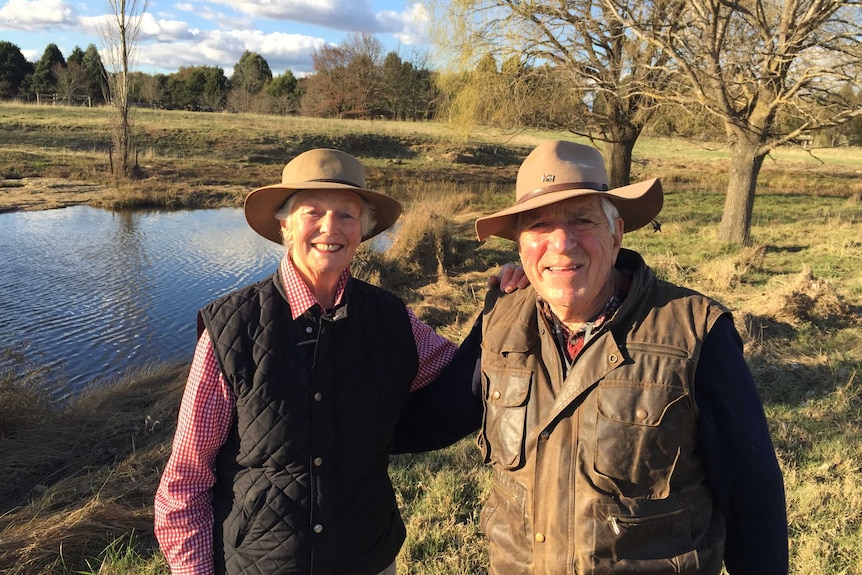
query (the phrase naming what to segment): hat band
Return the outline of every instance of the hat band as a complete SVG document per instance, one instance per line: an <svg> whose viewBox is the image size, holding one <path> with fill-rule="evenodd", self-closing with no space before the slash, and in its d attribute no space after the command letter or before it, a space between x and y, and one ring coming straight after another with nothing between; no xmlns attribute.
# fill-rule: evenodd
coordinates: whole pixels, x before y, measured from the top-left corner
<svg viewBox="0 0 862 575"><path fill-rule="evenodd" d="M526 194L517 200L516 204L518 205L537 197L549 193L560 191L576 189L591 189L597 191L609 191L609 184L590 182L575 182L573 183L564 183L538 188Z"/></svg>
<svg viewBox="0 0 862 575"><path fill-rule="evenodd" d="M336 179L332 179L323 178L319 179L315 179L307 180L307 182L333 183L347 185L353 187L359 188L363 187L352 182L344 180Z"/></svg>

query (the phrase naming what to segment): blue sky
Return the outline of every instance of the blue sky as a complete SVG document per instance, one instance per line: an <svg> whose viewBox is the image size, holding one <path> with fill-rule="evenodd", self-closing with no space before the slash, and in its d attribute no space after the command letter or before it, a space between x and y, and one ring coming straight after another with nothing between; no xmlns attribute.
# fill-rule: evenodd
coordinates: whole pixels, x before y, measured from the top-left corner
<svg viewBox="0 0 862 575"><path fill-rule="evenodd" d="M364 31L372 34L383 43L385 53L395 49L406 61L429 50L427 9L423 4L407 0L219 0L211 1L181 0L150 0L140 31L135 69L151 73L171 73L183 66L205 65L222 67L229 77L244 50L261 53L276 76L288 69L299 76L311 70L311 52L327 44L338 44L351 32ZM16 44L30 61L36 62L50 43L55 43L66 57L76 45L84 49L91 43L101 50L103 45L97 30L110 8L107 0L70 1L60 0L0 0L0 39Z"/></svg>

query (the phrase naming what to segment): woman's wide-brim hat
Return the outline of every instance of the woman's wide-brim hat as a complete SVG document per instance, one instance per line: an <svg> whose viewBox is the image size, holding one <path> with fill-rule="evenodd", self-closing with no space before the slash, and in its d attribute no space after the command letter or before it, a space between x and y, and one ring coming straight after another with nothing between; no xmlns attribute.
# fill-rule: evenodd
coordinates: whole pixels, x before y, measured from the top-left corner
<svg viewBox="0 0 862 575"><path fill-rule="evenodd" d="M624 221L624 231L628 232L642 227L654 219L661 210L663 203L663 190L658 178L617 188L611 190L604 162L600 152L593 147L566 141L548 141L541 144L528 155L519 169L516 184L516 205L484 217L478 218L475 224L477 235L480 241L492 235L511 240L516 240L515 229L518 215L524 212L580 196L593 194L608 198L615 205Z"/></svg>
<svg viewBox="0 0 862 575"><path fill-rule="evenodd" d="M245 200L244 209L247 221L253 230L265 238L278 244L282 244L281 227L275 215L289 197L299 192L308 190L329 191L343 190L355 192L371 205L376 222L373 228L362 237L363 241L375 236L392 226L400 216L403 207L398 201L383 194L365 189L365 168L356 158L342 151L331 149L313 149L300 154L286 164L283 170L281 183L258 188L249 193Z"/></svg>

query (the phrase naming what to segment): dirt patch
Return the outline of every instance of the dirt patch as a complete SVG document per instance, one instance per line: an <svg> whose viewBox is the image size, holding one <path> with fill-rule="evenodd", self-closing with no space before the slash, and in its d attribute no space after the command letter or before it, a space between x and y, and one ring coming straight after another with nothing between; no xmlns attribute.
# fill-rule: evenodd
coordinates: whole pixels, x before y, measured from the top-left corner
<svg viewBox="0 0 862 575"><path fill-rule="evenodd" d="M85 204L95 200L104 195L106 189L104 185L58 178L23 178L19 179L0 179L0 212L40 210L52 209Z"/></svg>
<svg viewBox="0 0 862 575"><path fill-rule="evenodd" d="M862 324L862 320L826 280L816 277L808 266L804 266L802 271L784 286L773 290L752 307L760 310L759 316L762 320L766 319L786 327L780 335L786 337L790 335L789 331L805 322L810 323L825 331L840 329Z"/></svg>

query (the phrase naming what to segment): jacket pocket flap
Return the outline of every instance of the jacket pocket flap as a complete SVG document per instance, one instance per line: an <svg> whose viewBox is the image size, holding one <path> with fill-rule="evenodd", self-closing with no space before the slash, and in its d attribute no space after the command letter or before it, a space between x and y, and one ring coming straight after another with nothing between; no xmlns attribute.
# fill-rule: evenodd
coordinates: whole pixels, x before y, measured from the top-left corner
<svg viewBox="0 0 862 575"><path fill-rule="evenodd" d="M523 330L515 330L510 327L496 329L489 329L483 336L481 345L483 349L495 355L504 355L508 353L525 353L531 349L534 338Z"/></svg>
<svg viewBox="0 0 862 575"><path fill-rule="evenodd" d="M485 375L488 386L486 399L489 405L493 406L510 407L521 406L526 404L529 393L532 374L529 370L508 368L489 368L485 370Z"/></svg>
<svg viewBox="0 0 862 575"><path fill-rule="evenodd" d="M662 419L670 406L687 396L682 388L674 387L633 387L626 385L613 385L606 382L598 386L598 408L600 414L611 420L635 425L656 426L660 424Z"/></svg>

